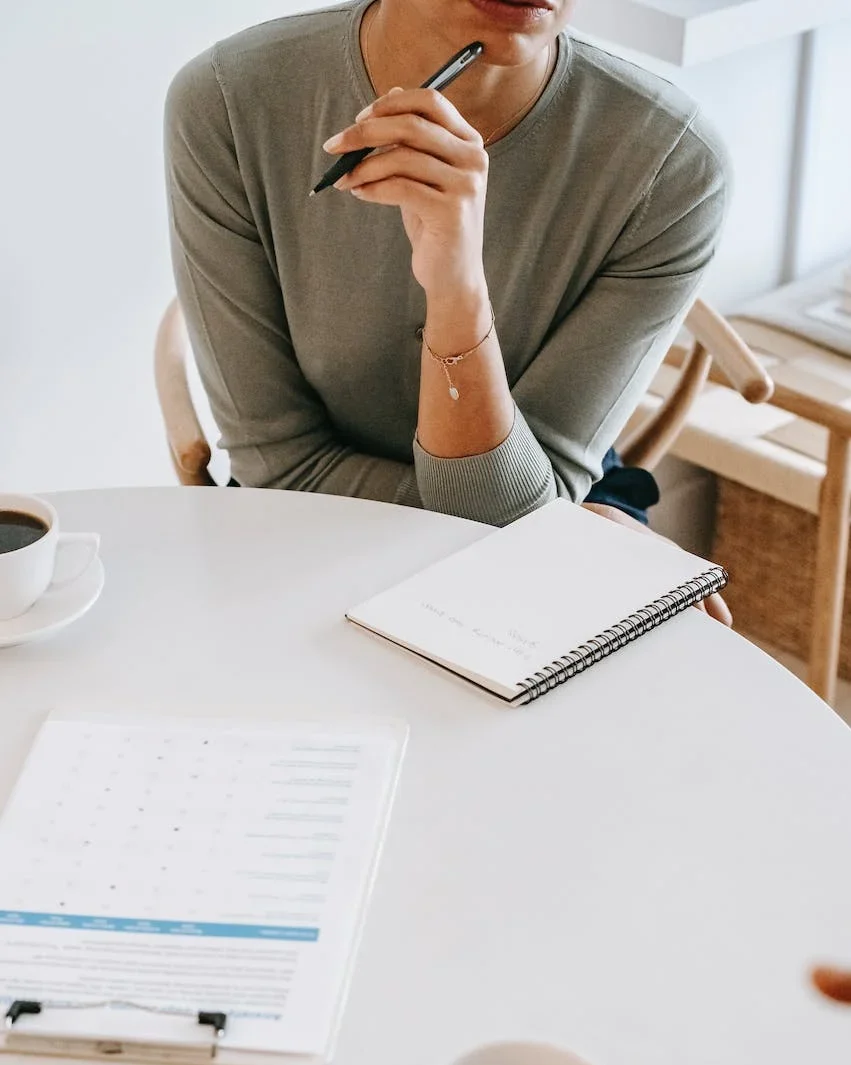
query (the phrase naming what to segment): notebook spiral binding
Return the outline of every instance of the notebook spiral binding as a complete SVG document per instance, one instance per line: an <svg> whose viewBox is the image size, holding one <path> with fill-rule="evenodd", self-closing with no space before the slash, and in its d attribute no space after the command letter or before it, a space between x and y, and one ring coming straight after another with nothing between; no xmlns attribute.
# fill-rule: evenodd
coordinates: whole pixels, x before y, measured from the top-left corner
<svg viewBox="0 0 851 1065"><path fill-rule="evenodd" d="M714 567L635 612L621 622L612 626L566 655L557 659L520 683L521 695L517 703L524 705L539 697L682 611L725 587L728 581L727 571L720 567Z"/></svg>

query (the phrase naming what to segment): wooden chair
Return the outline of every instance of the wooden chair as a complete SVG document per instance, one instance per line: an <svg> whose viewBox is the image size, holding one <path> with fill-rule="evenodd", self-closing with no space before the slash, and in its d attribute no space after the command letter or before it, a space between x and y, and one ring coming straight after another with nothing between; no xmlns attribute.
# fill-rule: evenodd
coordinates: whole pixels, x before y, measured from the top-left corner
<svg viewBox="0 0 851 1065"><path fill-rule="evenodd" d="M619 443L618 449L625 464L652 470L666 453L681 430L692 404L708 379L719 380L730 385L751 403L763 403L771 397L773 390L771 379L745 343L724 318L701 300L696 300L684 323L693 340L689 349L674 345L665 360L682 367L677 385L646 421L628 433ZM173 465L181 485L212 486L215 482L209 472L211 449L198 418L189 388L186 369L189 343L179 302L175 298L169 305L159 326L155 348L155 379Z"/></svg>
<svg viewBox="0 0 851 1065"><path fill-rule="evenodd" d="M172 463L180 483L189 486L214 486L215 482L209 472L212 452L198 417L190 391L187 376L187 357L189 353L189 341L180 304L176 297L170 303L160 323L156 337L154 363L156 388L164 422Z"/></svg>
<svg viewBox="0 0 851 1065"><path fill-rule="evenodd" d="M676 384L656 410L641 424L620 439L618 449L624 464L653 470L669 450L682 428L694 401L709 379L731 386L750 403L764 403L772 397L774 387L772 380L745 342L722 316L699 298L693 304L685 320L685 326L692 339L691 345L686 347L676 344L668 352L665 362L680 368L680 375Z"/></svg>

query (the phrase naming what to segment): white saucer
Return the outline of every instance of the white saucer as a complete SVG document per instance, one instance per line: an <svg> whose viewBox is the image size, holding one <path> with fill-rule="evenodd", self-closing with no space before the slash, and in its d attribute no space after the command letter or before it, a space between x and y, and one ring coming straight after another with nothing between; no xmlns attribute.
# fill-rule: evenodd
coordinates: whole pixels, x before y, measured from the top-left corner
<svg viewBox="0 0 851 1065"><path fill-rule="evenodd" d="M22 644L47 637L76 621L92 607L100 595L104 585L105 574L103 565L99 557L95 557L79 577L67 584L47 592L24 614L9 620L0 620L0 648Z"/></svg>

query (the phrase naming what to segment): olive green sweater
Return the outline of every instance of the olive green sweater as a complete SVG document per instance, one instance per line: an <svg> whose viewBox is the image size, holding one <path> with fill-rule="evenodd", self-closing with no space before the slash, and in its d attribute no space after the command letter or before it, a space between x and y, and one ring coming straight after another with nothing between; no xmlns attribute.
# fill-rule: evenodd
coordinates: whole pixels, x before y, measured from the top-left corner
<svg viewBox="0 0 851 1065"><path fill-rule="evenodd" d="M375 98L359 48L359 22L370 0L359 1L267 22L220 43L185 66L171 84L166 107L165 147L174 268L193 348L234 477L243 485L325 492L412 504L502 526L558 495L581 501L601 471L601 461L643 394L679 326L715 249L727 197L727 156L693 102L669 82L562 33L554 73L536 105L510 133L491 146L483 261L508 378L517 408L513 430L503 443L486 454L450 459L428 455L415 440L425 295L410 272L411 251L398 210L358 201L333 189L309 200L306 194L331 162L320 146Z"/></svg>

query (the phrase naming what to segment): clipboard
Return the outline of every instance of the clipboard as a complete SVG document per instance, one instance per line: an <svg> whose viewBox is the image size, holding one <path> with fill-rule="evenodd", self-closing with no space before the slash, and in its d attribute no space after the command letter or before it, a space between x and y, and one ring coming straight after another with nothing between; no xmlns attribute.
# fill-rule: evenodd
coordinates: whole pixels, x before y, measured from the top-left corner
<svg viewBox="0 0 851 1065"><path fill-rule="evenodd" d="M382 719L347 720L324 714L269 723L200 718L104 719L100 714L53 714L42 726L0 822L0 855L15 853L19 860L0 881L0 1054L96 1062L115 1058L147 1065L252 1065L285 1055L288 1064L315 1063L332 1055L401 769L408 731L403 721ZM159 872L159 853L164 865L183 860L184 876L163 871L159 899L149 891ZM101 868L96 851L109 856L110 874L101 878L103 907L91 893ZM127 896L118 897L125 882L131 892L145 891L148 910L129 908ZM207 875L197 859L210 846L218 849L221 864ZM297 886L280 888L289 909L283 913L275 895L277 878ZM122 815L139 807L151 816L138 818L139 832ZM201 913L181 901L203 890L214 897L194 903ZM248 909L257 893L263 912ZM227 768L227 789L220 788L222 769Z"/></svg>
<svg viewBox="0 0 851 1065"><path fill-rule="evenodd" d="M188 1065L199 1065L217 1058L221 1039L226 1033L228 1018L226 1013L219 1011L165 1011L137 1004L114 1001L77 1004L42 1002L20 999L12 1002L5 1014L0 1053L44 1056L92 1060L130 1060L146 1065L170 1062L184 1062ZM94 1034L84 1036L57 1029L49 1023L46 1030L32 1018L39 1017L56 1023L66 1011L111 1010L141 1010L149 1016L178 1018L185 1031L185 1040L176 1041L171 1037L163 1041L111 1034L100 1037Z"/></svg>

